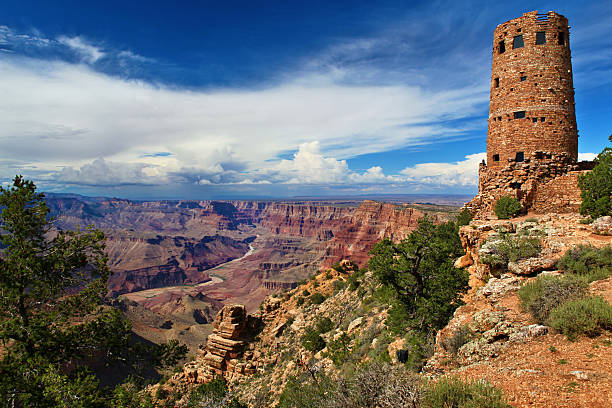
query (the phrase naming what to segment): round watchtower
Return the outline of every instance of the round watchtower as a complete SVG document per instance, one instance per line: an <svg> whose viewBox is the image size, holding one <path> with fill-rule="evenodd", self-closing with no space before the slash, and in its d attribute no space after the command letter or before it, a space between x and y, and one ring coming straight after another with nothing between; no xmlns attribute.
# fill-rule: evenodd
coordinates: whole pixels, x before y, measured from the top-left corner
<svg viewBox="0 0 612 408"><path fill-rule="evenodd" d="M514 162L529 161L547 161L559 156L564 156L571 161L577 161L578 137L575 113L568 21L565 17L554 12L543 14L533 11L499 25L494 32L492 74L487 141L487 168L499 168Z"/></svg>

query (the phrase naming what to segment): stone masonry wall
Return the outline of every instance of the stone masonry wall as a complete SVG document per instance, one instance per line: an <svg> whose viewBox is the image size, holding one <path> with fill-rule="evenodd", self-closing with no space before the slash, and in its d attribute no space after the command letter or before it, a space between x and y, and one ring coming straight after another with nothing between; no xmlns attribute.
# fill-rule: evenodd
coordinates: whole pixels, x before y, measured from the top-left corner
<svg viewBox="0 0 612 408"><path fill-rule="evenodd" d="M526 157L544 161L552 157L545 152L556 154L564 153L573 161L577 161L578 137L574 106L574 98L568 22L564 16L551 12L542 15L534 11L499 25L494 32L492 74L487 143L487 165L491 168L502 168L520 158L516 153L521 153Z"/></svg>
<svg viewBox="0 0 612 408"><path fill-rule="evenodd" d="M491 168L481 163L479 171L479 194L470 202L465 205L476 218L485 218L493 212L493 208L497 200L504 195L517 198L526 209L532 212L541 213L551 212L558 213L576 212L581 204L580 191L577 181L578 175L593 168L595 162L582 162L576 163L565 154L557 155L550 153L551 159L543 161L528 159L519 163L511 163L501 169Z"/></svg>

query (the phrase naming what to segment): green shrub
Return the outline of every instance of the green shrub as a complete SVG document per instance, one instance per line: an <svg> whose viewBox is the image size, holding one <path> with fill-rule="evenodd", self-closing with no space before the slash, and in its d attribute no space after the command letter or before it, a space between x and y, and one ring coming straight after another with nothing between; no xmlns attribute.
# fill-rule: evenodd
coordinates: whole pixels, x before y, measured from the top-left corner
<svg viewBox="0 0 612 408"><path fill-rule="evenodd" d="M474 217L472 215L466 208L462 209L460 213L458 214L456 222L459 227L461 226L468 225Z"/></svg>
<svg viewBox="0 0 612 408"><path fill-rule="evenodd" d="M585 216L589 216L593 219L603 216L612 214L612 203L611 199L612 193L612 148L606 147L598 156L596 160L597 163L593 170L583 175L578 176L578 184L581 190L582 203L579 212ZM610 138L612 142L612 134Z"/></svg>
<svg viewBox="0 0 612 408"><path fill-rule="evenodd" d="M515 198L507 196L502 196L496 203L494 207L494 211L499 219L509 219L514 217L520 213L523 209L519 201Z"/></svg>
<svg viewBox="0 0 612 408"><path fill-rule="evenodd" d="M305 298L306 297L310 296L311 293L310 292L308 289L304 289L302 292L302 294Z"/></svg>
<svg viewBox="0 0 612 408"><path fill-rule="evenodd" d="M576 277L568 276L562 278L553 276L539 276L537 279L522 286L518 293L521 303L522 308L526 311L530 312L536 321L540 323L547 323L549 317L552 310L569 300L578 299L584 297L588 286L585 280Z"/></svg>
<svg viewBox="0 0 612 408"><path fill-rule="evenodd" d="M317 305L323 303L323 302L325 299L325 298L322 294L317 292L317 293L312 294L309 298L311 303Z"/></svg>
<svg viewBox="0 0 612 408"><path fill-rule="evenodd" d="M354 291L360 286L361 282L361 277L362 279L365 274L365 270L364 269L360 269L355 272L348 277L347 279L349 286L349 290Z"/></svg>
<svg viewBox="0 0 612 408"><path fill-rule="evenodd" d="M590 337L594 337L602 333L603 330L612 330L612 306L600 297L589 297L587 298L567 301L553 310L550 315L550 325L555 329L573 339L581 335L585 335Z"/></svg>
<svg viewBox="0 0 612 408"><path fill-rule="evenodd" d="M542 248L541 241L542 232L537 230L533 231L523 230L515 234L501 232L499 238L492 241L486 242L484 246L488 247L489 253L485 254L481 257L482 262L489 265L495 269L501 268L505 269L510 261L514 262L533 257L539 254Z"/></svg>
<svg viewBox="0 0 612 408"><path fill-rule="evenodd" d="M307 350L315 353L325 348L326 344L324 340L320 335L318 331L310 327L306 329L301 341L302 346Z"/></svg>
<svg viewBox="0 0 612 408"><path fill-rule="evenodd" d="M583 277L589 282L606 278L612 274L612 247L608 246L599 249L588 245L582 245L571 249L557 262L557 268L572 274L578 275Z"/></svg>
<svg viewBox="0 0 612 408"><path fill-rule="evenodd" d="M299 296L297 297L296 298L296 305L299 306L303 305L305 301L304 297Z"/></svg>
<svg viewBox="0 0 612 408"><path fill-rule="evenodd" d="M456 378L441 378L440 380L427 386L424 395L422 407L427 408L442 408L446 407L461 408L511 408L500 390L485 382L480 381L466 382Z"/></svg>
<svg viewBox="0 0 612 408"><path fill-rule="evenodd" d="M336 262L330 267L336 271L341 273L344 272L344 268L341 266L339 262Z"/></svg>
<svg viewBox="0 0 612 408"><path fill-rule="evenodd" d="M334 294L338 293L339 292L348 286L348 283L344 280L340 279L333 282L333 290Z"/></svg>
<svg viewBox="0 0 612 408"><path fill-rule="evenodd" d="M323 317L318 320L316 324L316 330L320 332L321 334L326 333L333 329L335 325L331 319L327 317Z"/></svg>
<svg viewBox="0 0 612 408"><path fill-rule="evenodd" d="M327 345L327 349L326 357L329 357L336 366L339 367L345 362L350 353L349 345L352 338L346 333L344 332L335 340L330 341Z"/></svg>
<svg viewBox="0 0 612 408"><path fill-rule="evenodd" d="M463 325L453 333L453 335L448 338L444 339L441 344L444 349L452 354L456 354L461 347L470 341L473 337L474 333L470 329L468 325Z"/></svg>

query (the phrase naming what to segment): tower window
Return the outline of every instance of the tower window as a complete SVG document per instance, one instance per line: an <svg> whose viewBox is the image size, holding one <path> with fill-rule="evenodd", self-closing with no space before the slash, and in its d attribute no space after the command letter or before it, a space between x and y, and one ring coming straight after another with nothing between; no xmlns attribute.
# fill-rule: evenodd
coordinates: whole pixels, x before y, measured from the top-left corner
<svg viewBox="0 0 612 408"><path fill-rule="evenodd" d="M524 47L524 43L522 34L517 36L515 36L513 42L513 49L521 48Z"/></svg>
<svg viewBox="0 0 612 408"><path fill-rule="evenodd" d="M526 117L526 111L518 111L514 112L514 119L521 119Z"/></svg>
<svg viewBox="0 0 612 408"><path fill-rule="evenodd" d="M558 35L558 44L561 45L565 45L565 32L559 32Z"/></svg>
<svg viewBox="0 0 612 408"><path fill-rule="evenodd" d="M533 123L537 123L538 119L534 117L535 118L532 118Z"/></svg>
<svg viewBox="0 0 612 408"><path fill-rule="evenodd" d="M536 159L540 160L544 159L544 155L543 152L536 152L535 157Z"/></svg>
<svg viewBox="0 0 612 408"><path fill-rule="evenodd" d="M502 39L499 43L499 54L501 54L505 52L505 41L503 40Z"/></svg>
<svg viewBox="0 0 612 408"><path fill-rule="evenodd" d="M536 32L536 45L539 45L546 44L546 33L544 32Z"/></svg>
<svg viewBox="0 0 612 408"><path fill-rule="evenodd" d="M520 79L521 83L522 82L526 81L527 77L525 76L521 76Z"/></svg>
<svg viewBox="0 0 612 408"><path fill-rule="evenodd" d="M495 88L499 88L500 83L500 79L499 78L495 78L494 81L494 86Z"/></svg>
<svg viewBox="0 0 612 408"><path fill-rule="evenodd" d="M523 162L524 160L524 152L517 152L515 158L515 162Z"/></svg>
<svg viewBox="0 0 612 408"><path fill-rule="evenodd" d="M494 154L493 157L493 161L497 161L496 162L500 161L500 157L499 154Z"/></svg>
<svg viewBox="0 0 612 408"><path fill-rule="evenodd" d="M541 117L540 120L540 122L545 122L546 118L545 117Z"/></svg>

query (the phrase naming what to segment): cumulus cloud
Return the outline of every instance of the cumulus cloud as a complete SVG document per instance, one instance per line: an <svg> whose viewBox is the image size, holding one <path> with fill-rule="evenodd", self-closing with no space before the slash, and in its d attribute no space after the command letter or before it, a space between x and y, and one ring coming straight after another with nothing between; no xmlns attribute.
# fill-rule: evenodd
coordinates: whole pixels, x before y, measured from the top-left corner
<svg viewBox="0 0 612 408"><path fill-rule="evenodd" d="M60 36L56 39L59 43L69 47L82 56L85 61L89 63L95 63L106 55L100 48L88 42L80 36L70 37L64 36Z"/></svg>
<svg viewBox="0 0 612 408"><path fill-rule="evenodd" d="M91 163L87 163L77 169L70 167L66 167L59 171L56 177L57 181L69 184L112 186L116 185L143 184L157 184L162 181L159 177L155 177L154 167L150 165L130 163L107 162L102 158L98 158Z"/></svg>
<svg viewBox="0 0 612 408"><path fill-rule="evenodd" d="M478 167L480 162L486 159L486 152L467 155L464 160L450 163L423 163L408 167L401 171L401 174L407 177L407 180L412 181L429 184L470 186L477 185L478 181Z"/></svg>

